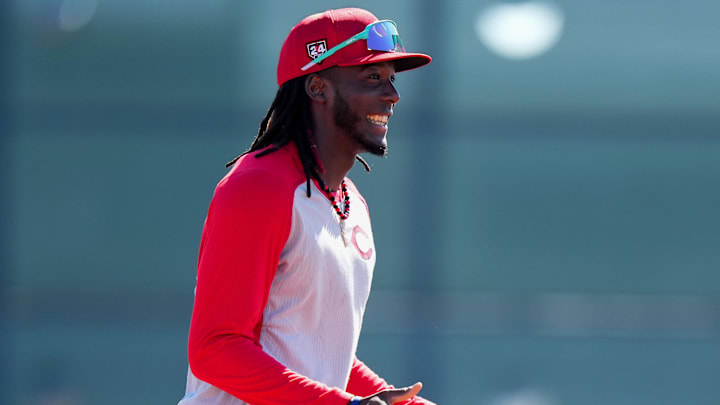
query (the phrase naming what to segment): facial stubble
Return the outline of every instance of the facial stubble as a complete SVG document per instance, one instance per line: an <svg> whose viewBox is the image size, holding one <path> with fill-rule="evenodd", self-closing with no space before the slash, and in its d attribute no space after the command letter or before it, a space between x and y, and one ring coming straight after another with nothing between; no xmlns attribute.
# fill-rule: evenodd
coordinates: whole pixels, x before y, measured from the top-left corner
<svg viewBox="0 0 720 405"><path fill-rule="evenodd" d="M333 116L335 124L346 132L349 136L363 147L367 152L377 156L386 157L388 153L388 149L387 144L372 142L370 135L362 133L359 129L359 124L363 118L350 108L349 104L345 98L340 95L336 88L335 91L335 101L333 107Z"/></svg>

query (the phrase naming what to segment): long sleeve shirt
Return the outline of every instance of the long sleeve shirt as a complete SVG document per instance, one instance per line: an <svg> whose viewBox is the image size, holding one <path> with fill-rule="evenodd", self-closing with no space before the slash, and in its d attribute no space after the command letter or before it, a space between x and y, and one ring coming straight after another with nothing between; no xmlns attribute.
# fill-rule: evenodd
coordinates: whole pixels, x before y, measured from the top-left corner
<svg viewBox="0 0 720 405"><path fill-rule="evenodd" d="M178 405L347 404L354 395L368 396L390 386L355 357L364 312L370 289L375 261L375 249L367 205L353 184L346 178L352 209L346 221L339 221L329 200L315 183L311 183L312 195L307 197L304 172L293 143L258 159L253 153L243 156L216 187L203 230L198 264L196 292L189 338L189 365L186 394Z"/></svg>

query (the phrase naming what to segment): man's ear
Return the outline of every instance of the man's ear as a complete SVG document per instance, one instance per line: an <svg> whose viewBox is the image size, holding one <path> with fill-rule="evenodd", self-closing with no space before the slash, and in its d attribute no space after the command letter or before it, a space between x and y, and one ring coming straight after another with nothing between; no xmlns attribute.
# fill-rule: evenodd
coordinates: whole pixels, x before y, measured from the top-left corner
<svg viewBox="0 0 720 405"><path fill-rule="evenodd" d="M322 77L317 74L310 74L305 81L305 90L309 98L314 101L326 101L327 99L326 93L327 93L329 83L327 79Z"/></svg>

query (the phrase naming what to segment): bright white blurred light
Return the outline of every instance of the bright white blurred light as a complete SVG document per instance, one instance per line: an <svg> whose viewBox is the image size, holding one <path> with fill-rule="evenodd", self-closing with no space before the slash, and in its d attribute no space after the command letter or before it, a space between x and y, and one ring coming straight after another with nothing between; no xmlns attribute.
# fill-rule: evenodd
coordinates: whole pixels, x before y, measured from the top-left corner
<svg viewBox="0 0 720 405"><path fill-rule="evenodd" d="M503 57L511 59L527 59L539 56L553 47L559 39L564 25L564 17L562 11L551 3L539 1L526 1L528 2L494 4L489 7L477 18L475 26L478 37L489 49Z"/></svg>
<svg viewBox="0 0 720 405"><path fill-rule="evenodd" d="M64 0L61 5L59 16L59 28L63 31L78 31L88 24L95 14L97 6L97 0Z"/></svg>

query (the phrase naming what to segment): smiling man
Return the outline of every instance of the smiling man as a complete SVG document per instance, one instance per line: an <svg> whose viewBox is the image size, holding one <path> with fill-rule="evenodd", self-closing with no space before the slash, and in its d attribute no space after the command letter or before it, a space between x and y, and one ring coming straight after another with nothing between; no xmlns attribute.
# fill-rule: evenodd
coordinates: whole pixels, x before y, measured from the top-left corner
<svg viewBox="0 0 720 405"><path fill-rule="evenodd" d="M227 164L233 167L216 187L203 231L197 274L197 286L189 339L189 366L186 393L179 405L284 404L431 404L417 395L422 384L397 389L385 382L355 356L375 261L371 224L366 202L346 175L357 160L370 170L360 153L386 156L388 122L400 97L394 83L396 73L430 63L428 55L404 52L394 21L379 20L366 10L347 8L308 16L291 30L282 48L277 73L280 88L249 150Z"/></svg>

